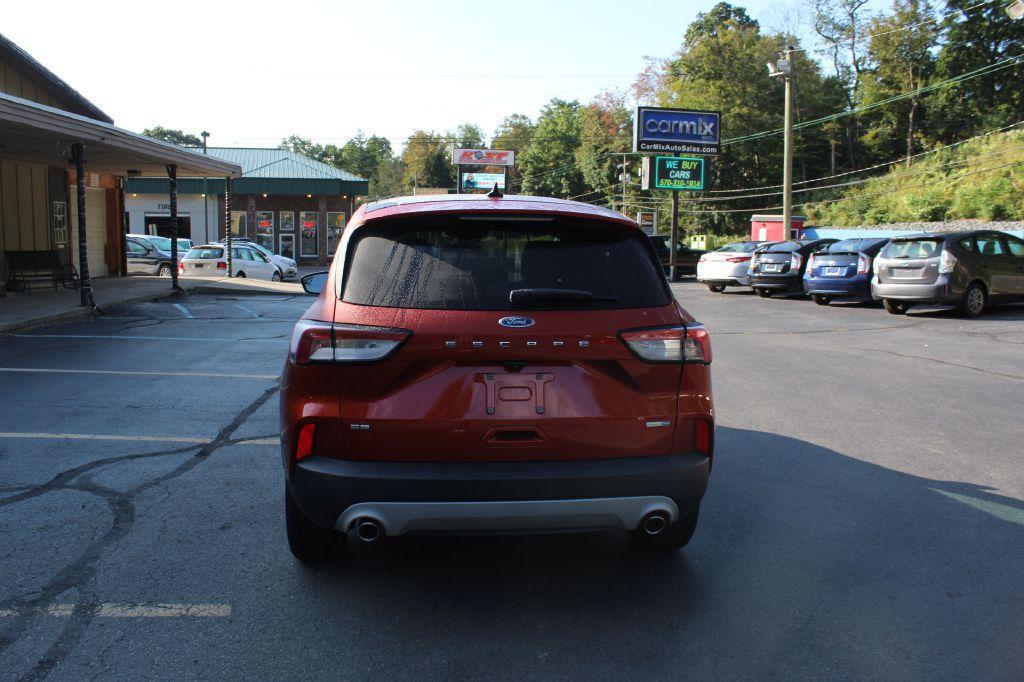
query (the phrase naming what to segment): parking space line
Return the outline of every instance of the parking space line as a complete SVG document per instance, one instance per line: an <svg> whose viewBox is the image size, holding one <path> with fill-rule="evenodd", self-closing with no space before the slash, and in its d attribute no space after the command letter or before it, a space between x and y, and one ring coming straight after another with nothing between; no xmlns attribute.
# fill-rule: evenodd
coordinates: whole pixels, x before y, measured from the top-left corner
<svg viewBox="0 0 1024 682"><path fill-rule="evenodd" d="M230 342L239 342L238 338L212 337L183 337L112 335L88 335L66 334L11 334L8 338L39 338L62 339L91 340L119 340L142 341L159 341ZM246 338L245 343L259 342L288 344L290 340L279 338Z"/></svg>
<svg viewBox="0 0 1024 682"><path fill-rule="evenodd" d="M109 602L100 604L96 609L95 616L103 618L225 618L232 616L232 608L230 604L200 603L193 604L179 603L138 604ZM54 617L69 617L75 613L76 604L70 603L51 604L39 612ZM0 609L0 618L12 618L20 615L16 609Z"/></svg>
<svg viewBox="0 0 1024 682"><path fill-rule="evenodd" d="M224 378L272 380L278 380L280 375L272 374L213 373L209 372L190 372L152 371L99 370L43 368L22 368L0 367L0 372L23 373L48 373L89 374L137 376L160 376L179 377Z"/></svg>
<svg viewBox="0 0 1024 682"><path fill-rule="evenodd" d="M199 438L172 436L138 435L103 434L60 433L44 432L0 432L0 439L72 440L118 441L135 442L158 442L205 445L213 442L212 438ZM255 437L253 438L242 438L227 442L226 445L279 445L280 441L276 438Z"/></svg>
<svg viewBox="0 0 1024 682"><path fill-rule="evenodd" d="M235 304L235 307L241 310L250 314L254 318L260 318L261 316L260 314L248 307L240 304Z"/></svg>
<svg viewBox="0 0 1024 682"><path fill-rule="evenodd" d="M185 318L189 319L193 319L193 316L183 304L174 303L173 306L180 311Z"/></svg>

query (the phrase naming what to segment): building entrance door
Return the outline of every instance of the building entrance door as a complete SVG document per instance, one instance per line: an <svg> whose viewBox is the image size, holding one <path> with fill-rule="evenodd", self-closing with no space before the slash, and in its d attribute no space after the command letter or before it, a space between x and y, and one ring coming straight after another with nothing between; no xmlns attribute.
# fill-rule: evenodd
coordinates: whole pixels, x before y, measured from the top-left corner
<svg viewBox="0 0 1024 682"><path fill-rule="evenodd" d="M313 257L317 256L319 252L318 237L319 228L318 213L312 211L300 212L300 257Z"/></svg>

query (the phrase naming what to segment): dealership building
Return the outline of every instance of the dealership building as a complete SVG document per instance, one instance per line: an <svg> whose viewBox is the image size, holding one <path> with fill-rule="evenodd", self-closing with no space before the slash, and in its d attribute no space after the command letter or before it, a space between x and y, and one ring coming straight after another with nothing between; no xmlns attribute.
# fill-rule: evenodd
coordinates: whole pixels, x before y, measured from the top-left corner
<svg viewBox="0 0 1024 682"><path fill-rule="evenodd" d="M308 264L327 264L333 254L343 227L354 211L355 197L367 195L368 181L345 171L284 149L209 147L204 153L211 158L241 166L242 174L231 182L231 227L233 236L250 238L274 252ZM178 235L197 244L213 242L225 237L224 178L183 178L178 180ZM168 180L161 178L128 178L124 186L128 232L170 236L170 208L167 196Z"/></svg>

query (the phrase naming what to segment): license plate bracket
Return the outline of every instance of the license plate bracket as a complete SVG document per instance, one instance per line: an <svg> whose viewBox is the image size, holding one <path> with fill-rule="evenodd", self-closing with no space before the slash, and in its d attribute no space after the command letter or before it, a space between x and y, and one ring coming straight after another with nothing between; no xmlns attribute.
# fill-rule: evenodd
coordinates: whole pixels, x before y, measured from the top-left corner
<svg viewBox="0 0 1024 682"><path fill-rule="evenodd" d="M843 276L845 268L829 266L824 268L824 275L827 276L834 277Z"/></svg>
<svg viewBox="0 0 1024 682"><path fill-rule="evenodd" d="M534 414L546 414L545 396L547 384L554 381L554 373L528 373L517 374L495 373L480 373L474 378L485 385L486 411L487 415L495 415L502 406L511 407L532 403Z"/></svg>

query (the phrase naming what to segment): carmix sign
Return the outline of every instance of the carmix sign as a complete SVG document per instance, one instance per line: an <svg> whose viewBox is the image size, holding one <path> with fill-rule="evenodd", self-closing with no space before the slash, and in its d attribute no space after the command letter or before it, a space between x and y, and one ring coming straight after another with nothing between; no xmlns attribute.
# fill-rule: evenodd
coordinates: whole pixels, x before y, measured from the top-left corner
<svg viewBox="0 0 1024 682"><path fill-rule="evenodd" d="M705 162L704 158L688 158L656 156L654 166L654 181L650 189L671 190L703 190Z"/></svg>
<svg viewBox="0 0 1024 682"><path fill-rule="evenodd" d="M638 107L634 124L634 152L666 152L705 155L718 155L720 142L720 114L715 112L645 107Z"/></svg>

